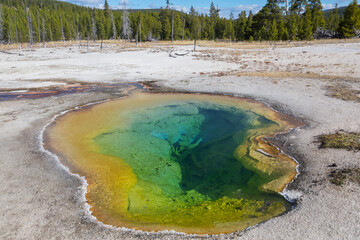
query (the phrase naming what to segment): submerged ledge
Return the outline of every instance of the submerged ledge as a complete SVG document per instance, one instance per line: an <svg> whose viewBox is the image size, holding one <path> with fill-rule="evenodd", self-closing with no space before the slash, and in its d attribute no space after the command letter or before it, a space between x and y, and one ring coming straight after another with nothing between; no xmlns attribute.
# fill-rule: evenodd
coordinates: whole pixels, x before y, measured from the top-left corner
<svg viewBox="0 0 360 240"><path fill-rule="evenodd" d="M250 99L229 97L187 94L151 94L137 93L127 98L85 107L58 117L44 132L44 148L56 154L62 163L69 168L71 172L85 177L88 183L87 198L94 216L104 223L117 226L152 231L174 230L180 232L203 234L210 234L225 233L243 229L281 214L287 210L282 206L280 210L272 206L272 210L262 216L252 216L247 212L246 220L233 218L228 221L223 219L221 223L215 223L204 222L202 227L196 226L187 226L186 219L177 225L162 221L164 214L156 217L155 225L149 216L143 217L142 222L133 214L129 214L129 198L128 194L138 181L130 165L118 157L100 153L98 145L94 144L93 140L101 134L111 131L119 118L109 120L108 116L112 115L115 110L127 110L147 107L166 101L204 101L239 108L245 111L250 111L277 123L265 129L251 129L247 130L244 143L237 148L234 153L235 158L241 162L246 169L252 171L259 177L250 181L250 185L258 186L262 192L274 193L281 192L286 185L296 176L296 162L269 143L263 140L264 137L270 137L279 132L285 132L301 125L298 121L274 111L265 105ZM212 203L205 200L197 205L207 209L199 211L200 218L215 217L207 214L212 208L219 209L214 214L219 216L219 211L226 216L232 213L235 205L248 206L255 203L259 204L259 201L245 200L241 199L240 203L235 201L231 198L225 196ZM263 203L249 211L255 213L258 209L262 209L270 203ZM132 120L124 118L126 120L119 125L125 126ZM236 214L241 216L241 211ZM195 209L190 210L196 213Z"/></svg>

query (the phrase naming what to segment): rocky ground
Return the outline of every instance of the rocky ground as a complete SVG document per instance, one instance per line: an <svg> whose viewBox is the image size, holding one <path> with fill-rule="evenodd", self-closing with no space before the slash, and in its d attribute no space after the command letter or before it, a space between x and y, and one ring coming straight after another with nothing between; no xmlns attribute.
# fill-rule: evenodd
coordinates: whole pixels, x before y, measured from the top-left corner
<svg viewBox="0 0 360 240"><path fill-rule="evenodd" d="M352 181L340 187L330 183L328 174L334 169L360 167L360 152L332 149L318 149L319 144L315 142L317 135L342 130L360 132L360 109L359 105L360 75L360 42L344 43L324 43L318 44L305 44L264 45L253 48L242 48L240 44L229 47L201 46L194 52L187 53L194 47L176 45L171 55L172 46L154 44L141 48L126 48L115 45L107 45L100 51L96 44L89 49L77 46L0 51L0 94L17 94L19 99L0 102L0 239L27 239L50 238L73 239L159 239L209 238L218 239L238 238L243 239L357 239L360 234L360 206L358 202L360 186ZM193 236L174 233L146 233L107 226L94 220L87 211L82 193L83 181L70 173L59 164L54 157L42 151L40 134L43 128L59 113L77 106L106 99L119 97L122 92L118 89L94 92L87 92L31 99L23 99L20 94L29 91L41 91L69 85L152 81L158 91L182 91L227 94L250 97L266 103L275 109L298 118L304 122L304 126L289 133L275 138L274 143L300 162L300 176L288 186L287 194L297 198L297 207L292 211L245 231L215 236ZM337 167L327 167L335 163Z"/></svg>

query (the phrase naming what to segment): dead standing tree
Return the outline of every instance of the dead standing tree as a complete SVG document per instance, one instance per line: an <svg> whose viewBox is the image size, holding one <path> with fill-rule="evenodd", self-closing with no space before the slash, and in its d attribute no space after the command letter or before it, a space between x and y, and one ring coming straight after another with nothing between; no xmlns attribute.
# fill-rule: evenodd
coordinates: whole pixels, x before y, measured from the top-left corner
<svg viewBox="0 0 360 240"><path fill-rule="evenodd" d="M41 46L41 28L40 25L41 27L40 20L40 15L38 10L37 9L38 23L38 34L39 46Z"/></svg>
<svg viewBox="0 0 360 240"><path fill-rule="evenodd" d="M116 25L115 24L113 15L112 10L110 15L111 19L112 25L112 29L113 35L112 37L115 41L117 38Z"/></svg>
<svg viewBox="0 0 360 240"><path fill-rule="evenodd" d="M32 46L34 42L33 33L33 27L31 13L29 8L26 8L26 12L28 24L28 31L29 43L29 47L31 47ZM15 22L15 17L14 20Z"/></svg>
<svg viewBox="0 0 360 240"><path fill-rule="evenodd" d="M141 12L139 15L139 23L136 34L136 45L138 48L138 44L139 42L141 47Z"/></svg>
<svg viewBox="0 0 360 240"><path fill-rule="evenodd" d="M92 16L92 33L93 41L96 42L96 26L94 18L94 16Z"/></svg>
<svg viewBox="0 0 360 240"><path fill-rule="evenodd" d="M60 16L61 29L62 33L62 40L64 44L65 47L65 37L64 28L61 15Z"/></svg>
<svg viewBox="0 0 360 240"><path fill-rule="evenodd" d="M15 11L13 11L14 24L16 35L16 40L18 49L19 47L19 35L17 25L15 13ZM21 49L21 46L20 47Z"/></svg>
<svg viewBox="0 0 360 240"><path fill-rule="evenodd" d="M42 33L43 43L43 47L46 47L46 33L45 22L43 14L42 16Z"/></svg>
<svg viewBox="0 0 360 240"><path fill-rule="evenodd" d="M123 39L130 41L130 39L132 35L132 30L130 21L129 16L129 14L126 8L126 4L123 5L123 10L122 23L123 21L122 28L122 35Z"/></svg>
<svg viewBox="0 0 360 240"><path fill-rule="evenodd" d="M0 44L3 43L4 40L3 27L2 10L2 6L0 3Z"/></svg>
<svg viewBox="0 0 360 240"><path fill-rule="evenodd" d="M182 36L182 41L184 41L185 27L185 16L183 16L183 23Z"/></svg>

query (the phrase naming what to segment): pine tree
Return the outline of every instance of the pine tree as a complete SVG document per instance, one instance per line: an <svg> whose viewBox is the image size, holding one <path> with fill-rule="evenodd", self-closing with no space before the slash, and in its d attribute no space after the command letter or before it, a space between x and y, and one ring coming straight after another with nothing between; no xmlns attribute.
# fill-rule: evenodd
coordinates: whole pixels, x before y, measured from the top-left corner
<svg viewBox="0 0 360 240"><path fill-rule="evenodd" d="M279 24L278 30L279 29L278 39L281 40L285 41L289 39L288 31L286 27L285 26L284 22L281 18Z"/></svg>
<svg viewBox="0 0 360 240"><path fill-rule="evenodd" d="M189 12L191 18L190 25L190 31L192 39L198 40L197 39L200 37L200 33L201 27L198 14L195 10L193 6L191 6L190 10L190 14Z"/></svg>
<svg viewBox="0 0 360 240"><path fill-rule="evenodd" d="M234 19L234 16L232 10L229 16L229 19L232 20Z"/></svg>
<svg viewBox="0 0 360 240"><path fill-rule="evenodd" d="M296 13L294 14L300 15L300 14L304 9L306 5L306 0L290 0L290 4L289 11L291 14Z"/></svg>
<svg viewBox="0 0 360 240"><path fill-rule="evenodd" d="M181 14L177 12L175 12L174 21L174 40L178 40L182 38L183 20L182 22L181 15Z"/></svg>
<svg viewBox="0 0 360 240"><path fill-rule="evenodd" d="M311 40L313 39L312 22L311 10L309 5L307 5L305 9L305 11L301 20L301 33L302 39L307 40Z"/></svg>
<svg viewBox="0 0 360 240"><path fill-rule="evenodd" d="M96 25L97 33L98 38L102 40L104 39L106 35L105 31L105 27L104 26L103 21L97 21Z"/></svg>
<svg viewBox="0 0 360 240"><path fill-rule="evenodd" d="M246 12L244 11L240 13L237 20L236 19L235 30L235 34L236 38L238 41L242 41L245 40L245 35L246 23L247 19L246 16Z"/></svg>
<svg viewBox="0 0 360 240"><path fill-rule="evenodd" d="M161 12L160 22L161 20L161 36L162 40L167 40L171 38L171 24L169 18L168 10L166 9Z"/></svg>
<svg viewBox="0 0 360 240"><path fill-rule="evenodd" d="M335 33L338 31L340 21L340 17L339 13L338 4L336 4L335 9L332 10L326 22L326 28L330 30Z"/></svg>
<svg viewBox="0 0 360 240"><path fill-rule="evenodd" d="M360 30L360 10L358 6L357 0L353 0L348 6L344 12L344 16L339 25L339 32L341 36L347 38L355 36L355 30Z"/></svg>
<svg viewBox="0 0 360 240"><path fill-rule="evenodd" d="M210 9L210 17L213 18L218 18L219 16L219 9L216 8L213 2L211 2Z"/></svg>
<svg viewBox="0 0 360 240"><path fill-rule="evenodd" d="M216 30L215 29L217 21L219 17L219 11L221 11L217 8L215 6L213 2L211 2L209 15L211 19L211 24L212 30L211 28L212 37L213 41L215 38L215 34Z"/></svg>
<svg viewBox="0 0 360 240"><path fill-rule="evenodd" d="M248 19L247 19L245 31L245 39L249 39L249 41L251 36L253 39L253 32L252 28L253 22L253 16L252 11L249 11Z"/></svg>
<svg viewBox="0 0 360 240"><path fill-rule="evenodd" d="M290 19L288 24L289 34L289 39L293 40L297 40L298 38L300 25L300 21L299 17L296 13L292 13L290 16Z"/></svg>
<svg viewBox="0 0 360 240"><path fill-rule="evenodd" d="M110 8L108 3L107 0L105 0L104 7L104 14L106 18L109 18L110 16Z"/></svg>
<svg viewBox="0 0 360 240"><path fill-rule="evenodd" d="M256 39L260 41L263 41L268 39L268 32L265 27L265 25L263 26L262 27L258 33L257 31Z"/></svg>
<svg viewBox="0 0 360 240"><path fill-rule="evenodd" d="M234 34L234 29L232 24L232 20L230 19L228 20L227 20L225 24L224 37L231 40L234 38L235 32Z"/></svg>
<svg viewBox="0 0 360 240"><path fill-rule="evenodd" d="M319 27L324 27L325 25L325 21L324 17L323 8L320 0L311 0L310 2L310 6L312 18L312 29L314 33Z"/></svg>
<svg viewBox="0 0 360 240"><path fill-rule="evenodd" d="M278 40L278 30L277 25L275 19L273 19L272 23L270 25L269 36L269 40L274 41Z"/></svg>

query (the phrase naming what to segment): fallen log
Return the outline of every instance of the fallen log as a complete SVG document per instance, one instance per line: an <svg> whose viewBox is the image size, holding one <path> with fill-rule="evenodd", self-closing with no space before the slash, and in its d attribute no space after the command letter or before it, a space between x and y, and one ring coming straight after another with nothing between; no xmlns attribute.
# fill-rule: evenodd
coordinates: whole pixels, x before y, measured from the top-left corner
<svg viewBox="0 0 360 240"><path fill-rule="evenodd" d="M174 50L175 49L172 49L169 54L169 57L176 58L178 56L172 55L172 54Z"/></svg>
<svg viewBox="0 0 360 240"><path fill-rule="evenodd" d="M190 53L189 49L186 53L175 53L176 56L185 56L189 54Z"/></svg>
<svg viewBox="0 0 360 240"><path fill-rule="evenodd" d="M172 49L169 53L169 57L170 57L174 58L188 55L191 51L188 50L184 53L179 53L175 52L174 53L175 49Z"/></svg>
<svg viewBox="0 0 360 240"><path fill-rule="evenodd" d="M0 49L0 53L2 53L12 55L16 55L23 56L23 55L19 53L9 52L1 50Z"/></svg>

